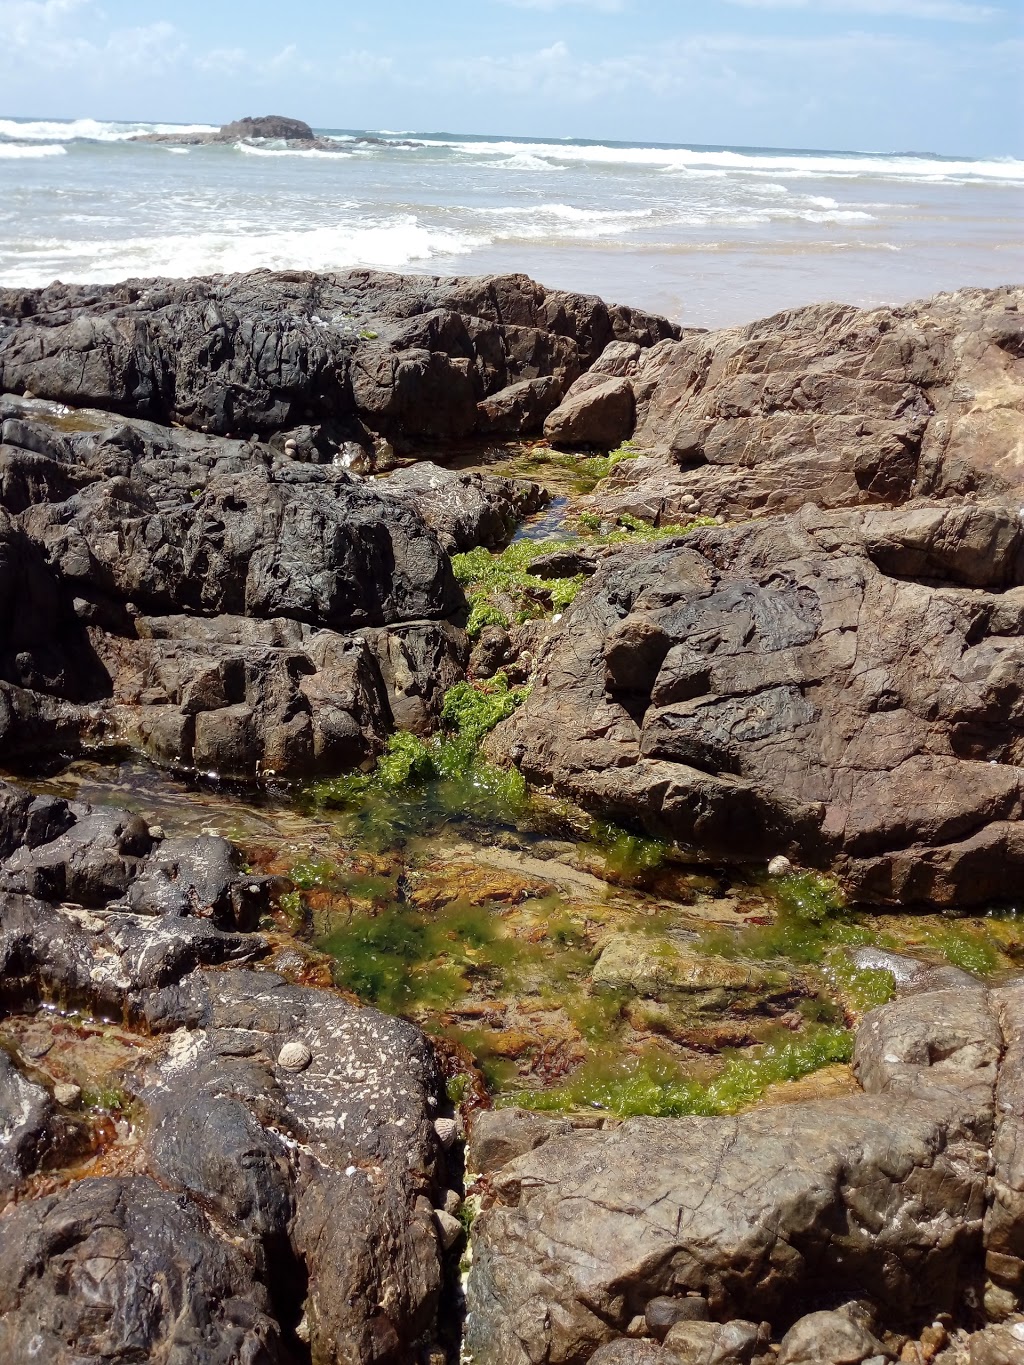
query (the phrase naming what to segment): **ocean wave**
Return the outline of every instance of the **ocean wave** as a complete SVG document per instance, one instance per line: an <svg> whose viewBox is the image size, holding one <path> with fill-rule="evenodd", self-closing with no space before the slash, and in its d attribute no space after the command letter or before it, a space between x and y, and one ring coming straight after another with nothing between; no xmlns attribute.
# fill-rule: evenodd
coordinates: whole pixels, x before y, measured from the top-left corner
<svg viewBox="0 0 1024 1365"><path fill-rule="evenodd" d="M180 134L218 131L213 125L203 124L182 125L145 122L105 122L92 119L23 121L0 118L0 137L24 140L57 143L81 140L104 142L120 142L145 133Z"/></svg>
<svg viewBox="0 0 1024 1365"><path fill-rule="evenodd" d="M531 219L541 216L565 222L599 224L622 220L639 220L651 218L655 211L652 207L638 210L591 209L559 202L531 205L527 208L520 206L475 207L469 211L479 215L492 215L499 218L521 216Z"/></svg>
<svg viewBox="0 0 1024 1365"><path fill-rule="evenodd" d="M51 156L66 154L66 149L61 145L23 145L0 142L0 159L34 159Z"/></svg>
<svg viewBox="0 0 1024 1365"><path fill-rule="evenodd" d="M112 283L131 277L168 276L179 278L265 269L341 270L356 267L401 269L439 257L461 256L488 242L486 238L428 228L411 216L382 222L259 233L213 232L99 241L56 239L13 244L15 251L0 249L0 276L8 286L35 287L59 278L70 283Z"/></svg>
<svg viewBox="0 0 1024 1365"><path fill-rule="evenodd" d="M563 172L566 168L562 166L553 164L549 161L537 156L527 153L519 153L506 159L490 163L490 167L496 169L523 171Z"/></svg>
<svg viewBox="0 0 1024 1365"><path fill-rule="evenodd" d="M922 181L985 181L1024 185L1024 162L1013 158L972 160L909 155L716 150L708 151L680 148L628 147L597 145L521 143L513 141L477 142L435 141L429 145L443 146L469 156L514 156L524 154L558 161L668 169L686 173L711 169L736 173L787 173L816 177L894 178Z"/></svg>
<svg viewBox="0 0 1024 1365"><path fill-rule="evenodd" d="M233 144L235 150L251 156L274 158L275 157L299 157L307 159L327 159L341 162L346 159L345 154L318 148L300 148L256 146L243 142Z"/></svg>

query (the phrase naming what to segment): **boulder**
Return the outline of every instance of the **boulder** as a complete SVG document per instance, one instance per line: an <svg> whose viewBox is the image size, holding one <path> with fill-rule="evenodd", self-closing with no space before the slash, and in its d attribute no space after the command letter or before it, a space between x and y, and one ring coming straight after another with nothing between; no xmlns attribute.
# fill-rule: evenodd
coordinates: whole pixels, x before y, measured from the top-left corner
<svg viewBox="0 0 1024 1365"><path fill-rule="evenodd" d="M544 434L554 445L615 447L632 434L634 420L634 400L632 387L627 380L614 378L592 385L574 385L559 405L549 414L544 423Z"/></svg>
<svg viewBox="0 0 1024 1365"><path fill-rule="evenodd" d="M497 552L507 545L520 521L547 503L549 496L537 483L445 469L426 460L389 475L380 485L389 497L411 504L437 536L443 549L450 554L460 553L480 545Z"/></svg>
<svg viewBox="0 0 1024 1365"><path fill-rule="evenodd" d="M554 1136L566 1134L572 1131L571 1121L522 1109L510 1107L478 1112L474 1115L466 1157L468 1169L481 1174L486 1174L498 1169L517 1157L534 1149Z"/></svg>
<svg viewBox="0 0 1024 1365"><path fill-rule="evenodd" d="M999 1028L984 992L957 996L964 1029L949 1057L940 1038L924 1050L899 1040L916 1037L924 996L894 1003L874 1017L862 1048L864 1095L771 1108L727 1118L630 1119L610 1131L556 1135L490 1176L494 1202L474 1225L474 1259L469 1284L468 1346L481 1365L516 1365L537 1359L569 1363L624 1333L636 1313L658 1296L700 1295L720 1322L738 1317L786 1324L827 1295L869 1296L895 1324L953 1308L978 1271L995 1079L989 1045ZM715 1324L675 1325L665 1340L693 1338L693 1350L707 1347ZM941 1020L949 1002L936 996L930 1017ZM881 1049L880 1070L867 1063ZM901 1051L912 1060L889 1063Z"/></svg>
<svg viewBox="0 0 1024 1365"><path fill-rule="evenodd" d="M678 1365L748 1365L755 1353L768 1345L770 1333L762 1331L757 1323L735 1320L723 1324L697 1320L679 1322L671 1327L665 1339L665 1350Z"/></svg>
<svg viewBox="0 0 1024 1365"><path fill-rule="evenodd" d="M670 1296L658 1296L647 1303L644 1312L646 1326L652 1335L660 1340L664 1340L672 1327L678 1323L691 1322L705 1322L709 1320L709 1309L707 1300L699 1296L674 1297Z"/></svg>
<svg viewBox="0 0 1024 1365"><path fill-rule="evenodd" d="M782 1338L778 1359L779 1365L858 1365L870 1358L886 1355L883 1345L855 1315L841 1311L819 1311L799 1319Z"/></svg>
<svg viewBox="0 0 1024 1365"><path fill-rule="evenodd" d="M529 435L540 431L545 419L558 402L560 387L558 382L552 375L521 381L483 399L477 404L478 428L482 435Z"/></svg>
<svg viewBox="0 0 1024 1365"><path fill-rule="evenodd" d="M489 737L489 752L537 781L613 819L635 821L712 859L764 861L785 852L806 864L834 867L862 900L877 903L985 904L1014 896L1024 860L1021 756L1011 736L1023 707L1024 603L1014 517L1000 507L953 503L928 508L928 561L924 578L896 576L888 547L910 534L905 510L825 512L807 506L797 515L693 532L653 548L627 547L606 553L570 608L549 631L528 702ZM978 586L983 559L985 580L1001 590Z"/></svg>

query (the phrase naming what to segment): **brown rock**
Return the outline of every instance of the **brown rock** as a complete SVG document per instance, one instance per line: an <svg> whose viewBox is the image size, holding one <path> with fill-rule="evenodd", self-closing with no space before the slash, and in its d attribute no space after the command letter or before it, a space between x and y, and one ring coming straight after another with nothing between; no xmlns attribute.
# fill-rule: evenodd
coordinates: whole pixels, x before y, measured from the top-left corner
<svg viewBox="0 0 1024 1365"><path fill-rule="evenodd" d="M598 503L607 513L647 506L652 517L681 520L685 496L697 494L705 511L736 517L793 510L810 501L829 507L903 502L911 498L1016 493L1024 454L1019 436L1024 390L1020 361L1024 291L1018 288L960 291L902 307L865 310L828 304L787 311L749 325L701 335L689 333L642 353L631 381L639 404L635 442L650 455L614 472Z"/></svg>
<svg viewBox="0 0 1024 1365"><path fill-rule="evenodd" d="M631 434L634 420L634 402L632 386L626 379L611 379L579 388L575 384L559 405L549 414L544 423L544 435L556 445L589 445L605 447L616 446Z"/></svg>
<svg viewBox="0 0 1024 1365"><path fill-rule="evenodd" d="M810 1314L798 1320L782 1338L777 1365L846 1365L859 1365L870 1357L884 1354L882 1343L860 1322L842 1311L824 1311Z"/></svg>
<svg viewBox="0 0 1024 1365"><path fill-rule="evenodd" d="M1024 590L1021 579L1016 521L1000 506L933 506L915 522L904 509L822 513L807 507L797 516L702 530L654 549L625 547L607 555L549 637L529 700L488 741L489 751L537 781L613 819L641 820L653 834L696 847L712 858L751 861L792 854L805 864L836 867L864 899L877 903L985 904L1014 894L1024 865L1024 749L1016 742L1016 717L1024 715ZM905 543L924 579L893 575L893 547ZM980 580L1004 585L999 592L978 588Z"/></svg>

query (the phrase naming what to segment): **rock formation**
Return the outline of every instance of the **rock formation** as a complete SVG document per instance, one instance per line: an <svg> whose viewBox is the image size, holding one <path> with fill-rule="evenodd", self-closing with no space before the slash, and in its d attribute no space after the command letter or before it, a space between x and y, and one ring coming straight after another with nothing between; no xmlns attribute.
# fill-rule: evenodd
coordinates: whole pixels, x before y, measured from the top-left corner
<svg viewBox="0 0 1024 1365"><path fill-rule="evenodd" d="M241 870L232 848L214 837L166 841L136 817L37 797L0 783L5 860L0 868L0 1006L42 1033L61 1016L33 1010L58 1001L91 1017L124 1019L129 1048L122 1080L133 1100L135 1125L106 1133L103 1165L38 1196L39 1172L66 1164L92 1137L87 1116L54 1101L52 1076L42 1085L22 1071L39 1047L0 1067L0 1202L19 1197L1 1216L0 1354L5 1361L115 1359L134 1353L160 1359L294 1361L305 1344L313 1359L404 1362L433 1329L444 1256L433 1210L443 1205L446 1161L434 1124L443 1102L434 1054L418 1030L403 1022L347 1003L333 992L291 985L271 971L249 969L270 951L265 937L248 931L267 904L268 883ZM297 1043L309 1060L298 1069L286 1061Z"/></svg>
<svg viewBox="0 0 1024 1365"><path fill-rule="evenodd" d="M1021 797L1024 757L1018 747L1024 643L1022 533L1016 513L997 504L933 505L918 510L818 511L696 532L653 549L610 555L551 634L528 702L491 737L491 753L519 765L527 776L621 820L639 815L651 829L713 857L765 862L779 851L841 871L861 898L874 902L981 904L1014 895L1024 862Z"/></svg>
<svg viewBox="0 0 1024 1365"><path fill-rule="evenodd" d="M539 379L555 382L537 387L538 401L524 410L538 427L562 394L614 339L650 346L677 333L664 319L581 295L546 290L523 276L448 279L412 278L355 270L345 275L264 272L191 281L150 280L105 287L52 285L42 290L0 290L0 390L116 412L221 435L287 435L292 427L313 426L312 440L330 456L344 440L371 446L374 435L404 442L463 438L495 418L482 404L501 404L504 390Z"/></svg>
<svg viewBox="0 0 1024 1365"><path fill-rule="evenodd" d="M775 1360L766 1342L784 1334L780 1361L855 1362L899 1354L892 1344L981 1292L986 1242L989 1272L1019 1291L1019 1258L1001 1259L1002 1234L985 1212L988 1199L1014 1179L1010 1114L995 1105L996 1088L1015 1083L1017 1060L1008 1053L1024 991L1020 984L991 992L975 987L910 995L867 1016L858 1034L855 1064L865 1093L848 1099L788 1104L731 1118L631 1119L611 1128L580 1128L537 1117L505 1151L474 1135L471 1156L484 1147L506 1161L486 1177L486 1208L475 1224L466 1344L478 1365L587 1361L660 1362ZM1001 1207L1001 1221L1019 1215L1017 1192ZM889 1343L878 1342L868 1324L889 1329ZM844 1316L826 1310L844 1303L861 1306Z"/></svg>

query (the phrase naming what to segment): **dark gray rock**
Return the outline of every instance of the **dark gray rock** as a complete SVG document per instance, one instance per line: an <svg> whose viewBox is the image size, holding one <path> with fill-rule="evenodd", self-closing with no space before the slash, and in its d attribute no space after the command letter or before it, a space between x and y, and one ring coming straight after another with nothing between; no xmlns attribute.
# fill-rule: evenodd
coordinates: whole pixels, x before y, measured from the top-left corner
<svg viewBox="0 0 1024 1365"><path fill-rule="evenodd" d="M388 495L415 507L450 555L481 546L497 551L507 545L520 521L546 504L550 497L538 484L527 481L450 470L429 462L423 461L390 474L380 485Z"/></svg>
<svg viewBox="0 0 1024 1365"><path fill-rule="evenodd" d="M128 889L127 906L136 914L209 917L218 927L247 931L254 929L269 908L269 879L245 873L239 853L227 840L213 835L196 836L163 840L154 848L144 867Z"/></svg>
<svg viewBox="0 0 1024 1365"><path fill-rule="evenodd" d="M677 1323L684 1322L705 1321L709 1320L709 1307L706 1299L699 1296L657 1296L647 1303L644 1312L647 1327L653 1336L663 1341L671 1328Z"/></svg>
<svg viewBox="0 0 1024 1365"><path fill-rule="evenodd" d="M470 434L480 422L478 404L514 384L552 378L561 392L616 339L645 346L678 333L666 320L576 294L547 291L522 275L444 280L353 271L343 275L263 272L190 281L156 280L107 287L51 286L45 290L10 290L0 293L0 390L32 394L78 406L98 407L223 434L253 434L327 422L356 435L360 427L396 437L446 439ZM537 407L526 401L520 419L533 426Z"/></svg>
<svg viewBox="0 0 1024 1365"><path fill-rule="evenodd" d="M0 890L58 902L72 902L96 909L124 896L154 845L145 822L138 816L121 811L107 809L83 812L71 827L51 842L30 847L24 845L9 856L0 868Z"/></svg>
<svg viewBox="0 0 1024 1365"><path fill-rule="evenodd" d="M171 509L160 509L151 490L118 479L90 487L66 503L32 508L22 516L27 531L44 549L50 564L72 591L105 595L157 616L185 610L203 616L233 614L265 619L283 617L336 630L451 614L462 600L437 541L414 511L342 471L293 464L270 477L264 472L210 477L202 494Z"/></svg>
<svg viewBox="0 0 1024 1365"><path fill-rule="evenodd" d="M528 435L540 431L548 414L557 404L560 394L560 383L550 375L515 383L484 399L477 404L478 428L482 435Z"/></svg>
<svg viewBox="0 0 1024 1365"><path fill-rule="evenodd" d="M61 1121L51 1096L44 1088L21 1074L6 1051L0 1047L0 1207L6 1203L24 1177L40 1167L45 1156L59 1145Z"/></svg>
<svg viewBox="0 0 1024 1365"><path fill-rule="evenodd" d="M245 1361L252 1365L283 1365L292 1358L269 1311L268 1297L241 1253L222 1238L195 1205L178 1199L146 1177L83 1180L49 1197L23 1202L6 1213L0 1248L0 1358L14 1363L42 1359L57 1365L142 1359L167 1361L171 1365L221 1365L228 1361Z"/></svg>

